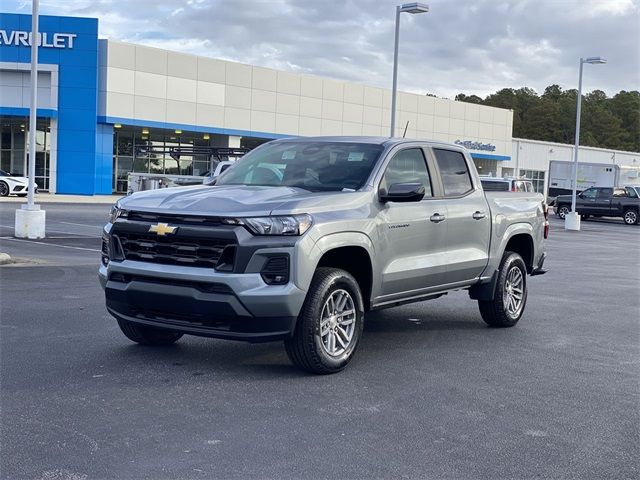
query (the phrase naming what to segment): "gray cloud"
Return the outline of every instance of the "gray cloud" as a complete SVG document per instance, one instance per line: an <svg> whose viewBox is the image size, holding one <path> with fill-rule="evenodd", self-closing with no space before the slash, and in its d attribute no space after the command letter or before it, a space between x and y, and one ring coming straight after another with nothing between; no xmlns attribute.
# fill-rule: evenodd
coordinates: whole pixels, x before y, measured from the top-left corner
<svg viewBox="0 0 640 480"><path fill-rule="evenodd" d="M586 67L584 86L586 90L601 89L609 94L638 88L640 84L640 9L638 0L458 0L427 0L430 6L429 14L402 15L399 81L400 89L452 98L458 92L483 96L500 88L529 86L540 92L548 85L556 83L565 88L576 88L579 57L599 55L609 59L608 65ZM387 0L237 0L139 1L103 0L41 0L41 13L99 17L102 35L111 38L282 69L297 71L387 87L391 85L395 1ZM9 0L10 11L28 12L31 2Z"/></svg>

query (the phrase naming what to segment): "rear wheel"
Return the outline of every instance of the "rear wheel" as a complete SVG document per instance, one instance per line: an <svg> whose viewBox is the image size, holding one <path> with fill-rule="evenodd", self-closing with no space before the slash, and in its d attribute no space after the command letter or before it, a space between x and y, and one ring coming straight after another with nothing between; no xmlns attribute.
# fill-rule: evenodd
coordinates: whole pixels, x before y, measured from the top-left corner
<svg viewBox="0 0 640 480"><path fill-rule="evenodd" d="M135 342L140 344L154 346L164 346L173 344L183 336L183 334L163 329L141 325L121 319L117 319L119 327L126 337Z"/></svg>
<svg viewBox="0 0 640 480"><path fill-rule="evenodd" d="M291 361L299 368L317 374L326 374L335 373L346 367L353 357L362 334L364 316L362 295L358 284L351 274L343 270L334 268L318 268L315 274L301 312L292 338L285 341L285 349Z"/></svg>
<svg viewBox="0 0 640 480"><path fill-rule="evenodd" d="M570 213L570 207L566 205L560 205L558 208L558 215L561 219L565 219L566 215Z"/></svg>
<svg viewBox="0 0 640 480"><path fill-rule="evenodd" d="M493 300L486 301L482 300L478 301L480 313L484 321L492 327L512 327L517 323L523 314L527 298L526 267L522 257L514 252L505 252L501 264Z"/></svg>
<svg viewBox="0 0 640 480"><path fill-rule="evenodd" d="M7 183L3 181L0 181L0 196L5 197L9 195L10 190Z"/></svg>
<svg viewBox="0 0 640 480"><path fill-rule="evenodd" d="M624 211L623 218L625 223L629 225L634 225L638 223L638 213L634 210L632 209L628 209Z"/></svg>

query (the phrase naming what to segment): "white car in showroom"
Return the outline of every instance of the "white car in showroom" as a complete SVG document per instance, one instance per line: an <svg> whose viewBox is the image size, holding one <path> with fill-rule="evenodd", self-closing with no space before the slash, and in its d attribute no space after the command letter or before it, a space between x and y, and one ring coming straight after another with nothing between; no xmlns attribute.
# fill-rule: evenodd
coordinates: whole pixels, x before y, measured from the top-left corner
<svg viewBox="0 0 640 480"><path fill-rule="evenodd" d="M23 197L27 195L28 189L28 179L25 177L20 177L14 176L0 169L0 197L5 197L11 195L15 195ZM38 188L37 183L35 186L35 191L37 194Z"/></svg>

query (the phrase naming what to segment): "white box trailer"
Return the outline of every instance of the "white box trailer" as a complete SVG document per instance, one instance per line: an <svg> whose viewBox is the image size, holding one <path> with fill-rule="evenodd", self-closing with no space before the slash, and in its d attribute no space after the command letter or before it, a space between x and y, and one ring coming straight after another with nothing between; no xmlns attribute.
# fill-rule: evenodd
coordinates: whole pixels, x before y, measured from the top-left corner
<svg viewBox="0 0 640 480"><path fill-rule="evenodd" d="M620 166L612 164L588 163L578 162L577 181L577 191L580 192L590 187L596 186L601 187L613 187L619 185L620 173ZM549 199L555 199L558 195L571 194L573 187L573 162L552 160L549 165L548 195Z"/></svg>

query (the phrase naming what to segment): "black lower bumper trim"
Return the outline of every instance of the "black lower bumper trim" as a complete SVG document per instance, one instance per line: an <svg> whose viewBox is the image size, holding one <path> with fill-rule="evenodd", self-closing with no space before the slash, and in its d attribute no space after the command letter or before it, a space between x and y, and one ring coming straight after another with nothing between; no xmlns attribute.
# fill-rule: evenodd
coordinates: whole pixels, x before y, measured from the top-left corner
<svg viewBox="0 0 640 480"><path fill-rule="evenodd" d="M226 328L213 328L167 319L160 320L156 319L152 320L139 315L135 316L126 315L107 306L107 310L114 317L135 323L197 336L257 343L276 341L290 338L295 327L296 317L254 317L223 321L218 321L219 327L224 327L226 322Z"/></svg>
<svg viewBox="0 0 640 480"><path fill-rule="evenodd" d="M234 294L206 293L195 287L184 285L167 285L133 281L126 283L108 281L105 289L107 310L117 318L137 323L171 330L193 335L256 342L272 341L290 337L295 327L296 317L257 317L248 312Z"/></svg>

